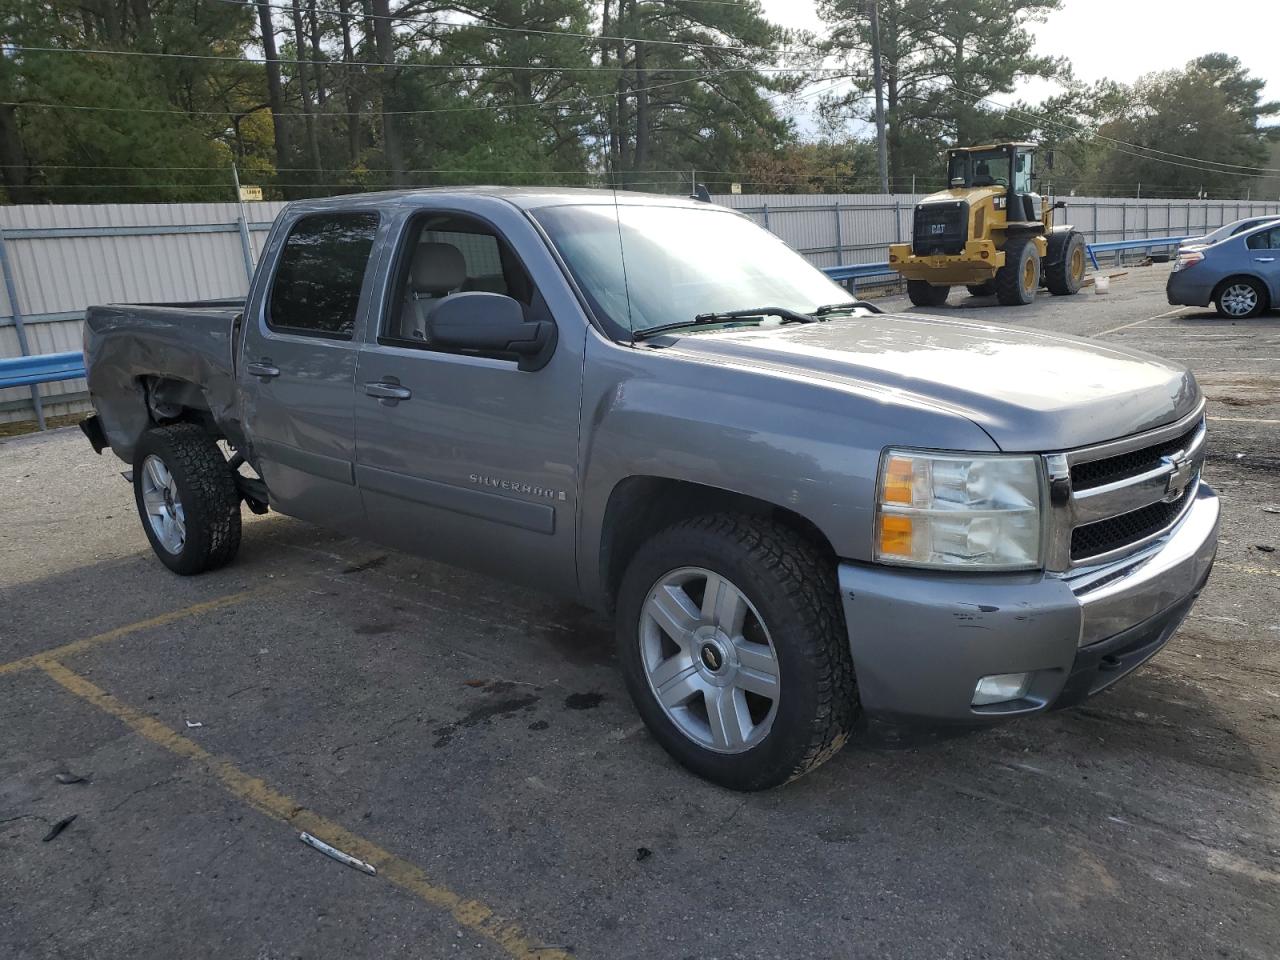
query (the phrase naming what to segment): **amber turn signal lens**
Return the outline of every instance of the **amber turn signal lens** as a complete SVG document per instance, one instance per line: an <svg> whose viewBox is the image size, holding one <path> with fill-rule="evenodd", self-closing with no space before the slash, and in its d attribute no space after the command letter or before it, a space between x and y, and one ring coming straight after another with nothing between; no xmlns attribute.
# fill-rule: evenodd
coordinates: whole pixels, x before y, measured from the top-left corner
<svg viewBox="0 0 1280 960"><path fill-rule="evenodd" d="M903 457L891 457L886 468L883 492L883 502L888 503L911 504L913 497L913 464L910 459Z"/></svg>
<svg viewBox="0 0 1280 960"><path fill-rule="evenodd" d="M885 556L909 556L912 552L912 543L913 523L910 517L890 515L882 515L880 522L880 555Z"/></svg>

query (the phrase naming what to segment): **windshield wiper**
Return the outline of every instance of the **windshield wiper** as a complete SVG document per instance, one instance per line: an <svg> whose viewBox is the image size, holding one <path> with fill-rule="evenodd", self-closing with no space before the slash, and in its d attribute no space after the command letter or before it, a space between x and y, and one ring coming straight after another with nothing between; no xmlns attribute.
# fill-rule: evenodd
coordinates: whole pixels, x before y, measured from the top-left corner
<svg viewBox="0 0 1280 960"><path fill-rule="evenodd" d="M866 301L859 300L825 305L814 311L813 316L819 318L827 317L837 313L847 312L856 309L865 309L874 313L883 313L878 307Z"/></svg>
<svg viewBox="0 0 1280 960"><path fill-rule="evenodd" d="M696 316L691 320L658 325L634 332L633 339L642 340L668 332L692 326L720 324L736 320L770 316L776 316L782 319L783 323L810 323L815 322L814 316L782 307L763 307L731 311L703 313Z"/></svg>

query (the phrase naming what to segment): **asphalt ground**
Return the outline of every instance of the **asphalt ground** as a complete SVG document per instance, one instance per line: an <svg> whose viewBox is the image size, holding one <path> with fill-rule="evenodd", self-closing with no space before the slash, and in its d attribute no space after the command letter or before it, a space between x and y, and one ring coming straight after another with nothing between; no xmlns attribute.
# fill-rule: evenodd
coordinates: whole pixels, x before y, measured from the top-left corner
<svg viewBox="0 0 1280 960"><path fill-rule="evenodd" d="M238 563L191 580L169 575L150 554L117 460L96 456L74 428L0 442L0 957L31 958L837 957L842 958L1275 958L1280 951L1280 557L1261 548L1280 545L1280 314L1235 323L1163 302L1164 267L1147 267L1114 280L1109 296L1042 297L1028 309L998 308L956 293L944 311L1001 325L1017 324L1125 343L1189 363L1209 394L1209 478L1225 502L1219 564L1184 628L1150 664L1084 706L924 747L889 751L854 743L808 778L763 794L739 795L702 783L671 762L640 725L615 670L610 625L576 607L274 515L247 518ZM303 829L376 866L377 877L341 865L298 841ZM49 841L51 826L77 818Z"/></svg>

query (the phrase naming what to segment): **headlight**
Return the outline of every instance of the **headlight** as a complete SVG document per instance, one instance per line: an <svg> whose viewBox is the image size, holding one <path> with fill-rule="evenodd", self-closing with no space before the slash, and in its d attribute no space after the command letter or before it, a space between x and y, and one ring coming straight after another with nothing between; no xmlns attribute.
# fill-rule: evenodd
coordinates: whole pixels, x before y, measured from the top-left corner
<svg viewBox="0 0 1280 960"><path fill-rule="evenodd" d="M920 566L994 570L1030 569L1040 566L1041 484L1037 458L1028 456L978 456L919 453L890 449L881 458L874 556L877 561Z"/></svg>

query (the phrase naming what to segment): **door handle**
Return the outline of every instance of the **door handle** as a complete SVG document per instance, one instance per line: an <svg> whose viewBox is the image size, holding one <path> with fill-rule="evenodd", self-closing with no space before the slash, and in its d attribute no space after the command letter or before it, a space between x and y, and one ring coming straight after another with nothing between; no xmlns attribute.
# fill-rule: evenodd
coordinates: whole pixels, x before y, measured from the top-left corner
<svg viewBox="0 0 1280 960"><path fill-rule="evenodd" d="M1275 261L1275 257L1258 257L1254 259L1257 262L1270 263Z"/></svg>
<svg viewBox="0 0 1280 960"><path fill-rule="evenodd" d="M280 369L272 364L269 359L264 358L262 361L253 361L246 364L246 371L251 375L257 377L263 382L280 375Z"/></svg>
<svg viewBox="0 0 1280 960"><path fill-rule="evenodd" d="M408 400L413 396L410 389L392 381L376 381L365 383L364 387L366 395L377 398L383 406L395 406L400 400Z"/></svg>

